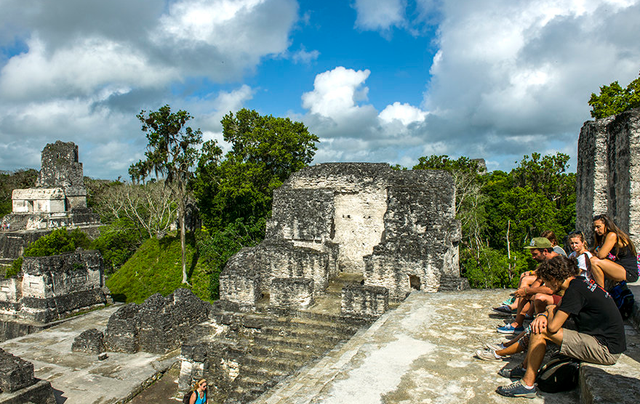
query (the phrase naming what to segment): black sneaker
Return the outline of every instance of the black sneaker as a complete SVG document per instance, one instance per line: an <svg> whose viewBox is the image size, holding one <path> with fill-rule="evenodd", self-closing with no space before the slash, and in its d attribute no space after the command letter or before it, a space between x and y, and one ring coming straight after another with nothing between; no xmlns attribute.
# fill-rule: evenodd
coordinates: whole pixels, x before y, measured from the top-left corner
<svg viewBox="0 0 640 404"><path fill-rule="evenodd" d="M537 388L535 385L531 390L525 387L521 380L519 380L507 386L501 386L496 389L496 392L501 395L508 397L517 397L528 398L532 399L537 397Z"/></svg>
<svg viewBox="0 0 640 404"><path fill-rule="evenodd" d="M521 366L523 365L517 365L517 366L511 369L503 368L498 371L498 374L506 378L516 379L520 379L525 376L523 375L526 373L526 369Z"/></svg>

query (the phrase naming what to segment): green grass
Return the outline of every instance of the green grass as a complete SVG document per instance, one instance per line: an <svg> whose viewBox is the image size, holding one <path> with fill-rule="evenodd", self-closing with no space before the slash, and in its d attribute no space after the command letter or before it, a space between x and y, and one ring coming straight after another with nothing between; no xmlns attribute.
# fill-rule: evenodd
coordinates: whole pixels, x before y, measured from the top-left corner
<svg viewBox="0 0 640 404"><path fill-rule="evenodd" d="M193 236L187 235L187 270L190 286L182 284L181 255L180 238L172 234L160 240L154 238L146 240L130 259L123 266L107 279L106 283L114 299L118 301L141 303L150 296L156 293L161 293L164 297L178 288L185 287L191 289L195 295L204 300L211 301L211 294L209 290L210 272L204 265L198 262Z"/></svg>

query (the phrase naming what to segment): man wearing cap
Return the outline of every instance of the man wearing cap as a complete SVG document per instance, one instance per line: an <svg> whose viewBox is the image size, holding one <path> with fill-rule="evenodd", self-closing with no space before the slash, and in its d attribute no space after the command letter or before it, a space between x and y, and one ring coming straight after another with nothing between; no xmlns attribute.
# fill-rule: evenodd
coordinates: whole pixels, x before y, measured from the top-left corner
<svg viewBox="0 0 640 404"><path fill-rule="evenodd" d="M523 286L516 290L515 296L520 298L518 304L515 321L497 329L498 332L504 334L516 334L524 331L523 323L525 318L524 308L527 303L529 303L533 296L537 294L553 295L553 290L544 285L542 279L536 279L533 283L528 286ZM529 249L533 259L540 263L544 262L559 255L555 252L551 243L547 238L543 237L533 238L531 242L525 249Z"/></svg>

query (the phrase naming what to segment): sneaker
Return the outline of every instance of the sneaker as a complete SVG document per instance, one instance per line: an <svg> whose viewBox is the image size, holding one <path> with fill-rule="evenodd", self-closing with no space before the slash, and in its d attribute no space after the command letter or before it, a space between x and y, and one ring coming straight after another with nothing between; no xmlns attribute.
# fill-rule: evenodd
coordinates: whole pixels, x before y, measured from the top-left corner
<svg viewBox="0 0 640 404"><path fill-rule="evenodd" d="M498 307L493 308L493 311L506 314L512 314L513 310L507 305L503 305Z"/></svg>
<svg viewBox="0 0 640 404"><path fill-rule="evenodd" d="M521 380L519 380L507 386L501 386L496 389L496 392L501 395L508 397L537 398L537 387L534 386L533 388L529 389L525 387Z"/></svg>
<svg viewBox="0 0 640 404"><path fill-rule="evenodd" d="M475 355L478 359L486 361L501 360L503 359L503 357L496 354L494 350L490 349L484 349L480 350L477 350L475 354Z"/></svg>
<svg viewBox="0 0 640 404"><path fill-rule="evenodd" d="M496 332L503 334L517 334L524 331L524 327L523 326L515 327L511 324L507 324L507 325L498 328Z"/></svg>
<svg viewBox="0 0 640 404"><path fill-rule="evenodd" d="M522 367L521 363L515 367L511 369L506 368L506 367L499 370L498 373L501 376L507 378L516 379L520 379L525 376L523 375L526 373L526 369Z"/></svg>
<svg viewBox="0 0 640 404"><path fill-rule="evenodd" d="M504 349L507 347L502 343L484 343L483 345L485 349L493 350L495 351Z"/></svg>
<svg viewBox="0 0 640 404"><path fill-rule="evenodd" d="M502 302L502 305L510 305L514 303L516 298L517 297L513 296L509 298Z"/></svg>

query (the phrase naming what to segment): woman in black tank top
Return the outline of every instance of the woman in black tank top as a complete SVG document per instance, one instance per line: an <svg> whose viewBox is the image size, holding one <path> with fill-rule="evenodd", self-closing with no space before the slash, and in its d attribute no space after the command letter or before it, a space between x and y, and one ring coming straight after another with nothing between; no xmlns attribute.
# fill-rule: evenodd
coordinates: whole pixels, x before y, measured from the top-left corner
<svg viewBox="0 0 640 404"><path fill-rule="evenodd" d="M606 215L598 215L593 218L594 230L594 246L595 244L594 257L591 259L593 280L602 287L604 287L604 278L609 278L615 281L622 281L635 282L638 278L638 267L636 250L634 245L627 234L618 228L610 218Z"/></svg>

